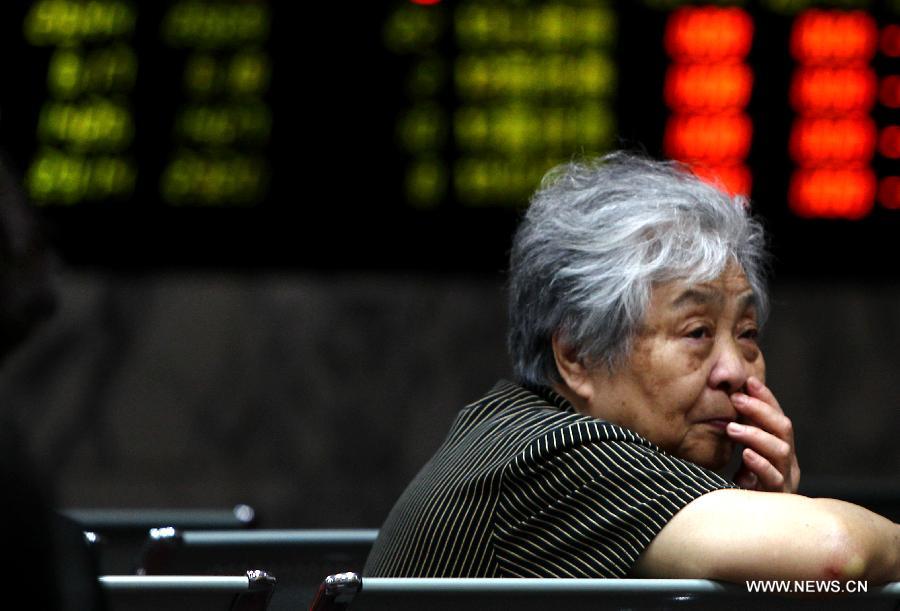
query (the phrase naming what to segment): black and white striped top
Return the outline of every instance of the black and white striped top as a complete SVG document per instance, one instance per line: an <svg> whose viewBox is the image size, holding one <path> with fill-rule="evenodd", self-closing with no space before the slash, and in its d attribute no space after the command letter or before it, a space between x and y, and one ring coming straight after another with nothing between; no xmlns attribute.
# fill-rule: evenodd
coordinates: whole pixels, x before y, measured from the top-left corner
<svg viewBox="0 0 900 611"><path fill-rule="evenodd" d="M735 486L707 469L662 452L653 444L625 428L579 414L565 398L549 390L532 391L508 382L500 382L483 398L461 410L443 444L406 489L384 523L364 569L364 575L376 577L624 577L643 550L679 509L706 492Z"/></svg>

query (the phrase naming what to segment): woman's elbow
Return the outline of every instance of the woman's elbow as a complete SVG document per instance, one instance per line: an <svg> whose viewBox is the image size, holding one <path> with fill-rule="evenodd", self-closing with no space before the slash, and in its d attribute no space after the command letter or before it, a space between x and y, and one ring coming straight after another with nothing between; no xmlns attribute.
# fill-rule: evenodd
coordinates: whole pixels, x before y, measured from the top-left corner
<svg viewBox="0 0 900 611"><path fill-rule="evenodd" d="M853 520L837 519L837 523L823 539L825 549L824 561L821 568L822 579L839 581L864 580L877 583L890 580L897 561L895 550L891 550L889 546L884 545L884 541L857 527Z"/></svg>
<svg viewBox="0 0 900 611"><path fill-rule="evenodd" d="M900 526L895 524L860 507L854 506L838 501L831 502L839 504L839 509L833 516L830 527L823 532L822 541L824 554L821 569L823 579L844 581L855 580L866 580L878 583L897 579L900 555Z"/></svg>

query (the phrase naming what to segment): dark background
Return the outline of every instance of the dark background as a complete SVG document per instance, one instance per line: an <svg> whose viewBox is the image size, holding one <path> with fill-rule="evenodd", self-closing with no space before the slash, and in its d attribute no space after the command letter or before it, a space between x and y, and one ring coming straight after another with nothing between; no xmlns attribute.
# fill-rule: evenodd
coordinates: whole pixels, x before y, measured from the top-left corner
<svg viewBox="0 0 900 611"><path fill-rule="evenodd" d="M132 151L141 173L133 199L35 208L58 256L55 274L61 309L0 372L0 408L25 429L40 467L67 507L206 507L250 503L268 527L378 526L407 482L439 444L457 410L510 372L505 351L504 260L521 207L470 208L449 198L433 210L406 206L400 185L404 159L393 138L406 66L383 47L381 25L392 3L279 3L272 6L273 28L266 47L273 63L273 81L266 95L275 120L266 154L274 170L267 198L252 207L166 207L156 192L157 175L172 147L166 126L183 100L171 74L180 74L181 53L164 47L156 34L166 3L141 3L134 41L141 66L133 102L137 132ZM756 79L750 110L755 130L749 162L754 172L754 208L764 219L773 239L772 319L764 337L771 386L795 423L804 477L896 487L900 459L897 373L900 369L900 287L895 243L900 213L879 208L860 222L792 218L784 200L791 163L785 145L792 115L786 101L792 63L786 50L792 15L772 13L762 2L748 2L756 27L751 57ZM665 61L660 39L667 13L636 2L620 2L618 44L617 144L659 156L666 111L661 98ZM18 1L0 8L4 81L13 84L0 91L0 143L22 177L34 152L36 115L44 98L47 51L26 46L20 24L31 3ZM870 8L883 24L898 21L878 2ZM893 171L887 159L873 162L882 173ZM878 122L890 122L887 110L875 109ZM882 73L893 67L882 57L875 64ZM453 55L453 41L442 41L443 52Z"/></svg>

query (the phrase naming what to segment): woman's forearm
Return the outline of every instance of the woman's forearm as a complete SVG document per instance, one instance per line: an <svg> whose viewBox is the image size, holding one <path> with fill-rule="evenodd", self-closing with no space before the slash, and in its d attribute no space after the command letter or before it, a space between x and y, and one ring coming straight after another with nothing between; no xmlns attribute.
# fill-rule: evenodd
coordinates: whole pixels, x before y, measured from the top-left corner
<svg viewBox="0 0 900 611"><path fill-rule="evenodd" d="M673 517L641 555L632 572L637 577L678 578L705 578L739 582L748 579L792 579L867 580L875 584L900 580L900 526L864 508L843 501L810 498L799 495L738 490L721 490L706 494L689 504Z"/></svg>

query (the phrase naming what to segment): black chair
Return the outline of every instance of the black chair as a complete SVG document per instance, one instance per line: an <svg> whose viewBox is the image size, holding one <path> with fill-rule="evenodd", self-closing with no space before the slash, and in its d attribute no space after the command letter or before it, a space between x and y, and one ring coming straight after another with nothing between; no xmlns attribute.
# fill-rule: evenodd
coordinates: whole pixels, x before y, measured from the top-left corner
<svg viewBox="0 0 900 611"><path fill-rule="evenodd" d="M353 572L329 576L322 585L309 611L445 611L463 609L467 611L545 611L549 609L564 609L568 611L595 611L599 609L627 609L644 610L675 609L708 610L731 609L745 610L770 609L847 609L896 610L900 604L900 582L870 589L867 593L833 595L779 595L748 592L744 586L707 580L686 579L417 579L360 577Z"/></svg>
<svg viewBox="0 0 900 611"><path fill-rule="evenodd" d="M239 505L231 509L64 509L60 513L76 523L85 531L92 533L94 552L97 558L99 575L116 575L135 574L140 565L140 553L151 528L170 526L185 529L199 529L234 530L252 528L256 523L256 512L247 505Z"/></svg>
<svg viewBox="0 0 900 611"><path fill-rule="evenodd" d="M98 579L106 600L108 611L266 611L275 587L275 579L262 571L250 571L242 576L103 576Z"/></svg>
<svg viewBox="0 0 900 611"><path fill-rule="evenodd" d="M339 571L352 570L361 572L371 547L377 535L378 530L258 530L236 531L184 531L169 528L153 530L144 548L141 571L145 575L174 574L209 575L238 573L254 568L259 568L278 578L278 587L269 606L274 611L306 609L315 595L319 585L326 576Z"/></svg>

